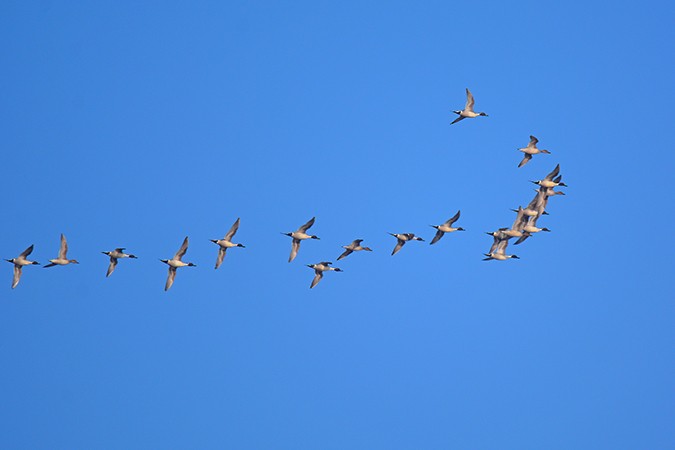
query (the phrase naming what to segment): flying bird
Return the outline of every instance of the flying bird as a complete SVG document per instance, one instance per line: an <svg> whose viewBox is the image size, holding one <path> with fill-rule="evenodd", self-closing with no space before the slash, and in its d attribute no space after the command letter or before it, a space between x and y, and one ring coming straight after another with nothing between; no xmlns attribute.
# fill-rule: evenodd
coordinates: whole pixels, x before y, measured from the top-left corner
<svg viewBox="0 0 675 450"><path fill-rule="evenodd" d="M515 246L523 242L534 234L540 232L548 232L552 231L545 227L540 228L535 225L540 216L533 216L535 217L530 217L527 223L523 228L523 233L521 237L515 242Z"/></svg>
<svg viewBox="0 0 675 450"><path fill-rule="evenodd" d="M558 176L561 165L557 164L553 171L548 174L544 179L535 181L530 181L533 183L545 188L552 188L558 186L562 186L567 187L567 185L561 181L562 176Z"/></svg>
<svg viewBox="0 0 675 450"><path fill-rule="evenodd" d="M363 239L357 239L348 245L342 247L346 250L337 258L338 261L346 257L352 253L356 251L372 251L372 248L360 246Z"/></svg>
<svg viewBox="0 0 675 450"><path fill-rule="evenodd" d="M518 166L519 168L525 165L531 160L533 155L538 154L551 154L551 152L547 150L543 149L538 149L536 145L538 143L538 139L534 136L530 135L530 141L525 148L519 148L518 150L524 153L524 156Z"/></svg>
<svg viewBox="0 0 675 450"><path fill-rule="evenodd" d="M321 262L319 263L306 265L311 268L315 270L315 275L309 289L311 289L316 286L323 277L323 272L327 271L331 271L342 272L342 270L338 268L330 267L333 262Z"/></svg>
<svg viewBox="0 0 675 450"><path fill-rule="evenodd" d="M454 216L449 219L444 223L440 225L429 225L437 230L437 231L434 237L430 243L432 245L439 241L443 237L445 233L448 233L456 231L466 231L461 227L454 228L456 227L451 226L459 219L461 211L458 211Z"/></svg>
<svg viewBox="0 0 675 450"><path fill-rule="evenodd" d="M451 124L456 123L466 118L474 118L480 116L489 116L483 112L478 113L474 112L474 98L468 88L466 88L467 100L465 106L463 110L456 110L452 112L459 115Z"/></svg>
<svg viewBox="0 0 675 450"><path fill-rule="evenodd" d="M219 268L226 254L226 249L234 247L240 247L244 248L245 246L239 243L234 243L231 241L238 229L240 222L239 217L234 223L223 239L217 240L210 240L219 246L218 256L215 265L215 269Z"/></svg>
<svg viewBox="0 0 675 450"><path fill-rule="evenodd" d="M392 256L399 252L405 243L412 240L421 241L425 240L421 238L412 233L394 234L396 233L387 233L397 238L397 243L391 254Z"/></svg>
<svg viewBox="0 0 675 450"><path fill-rule="evenodd" d="M62 233L61 235L60 248L57 259L50 259L50 264L45 265L44 268L52 267L56 265L79 264L78 260L72 259L68 259L67 256L68 246L66 238Z"/></svg>
<svg viewBox="0 0 675 450"><path fill-rule="evenodd" d="M289 258L288 262L293 261L297 255L302 240L311 239L320 239L316 236L307 234L306 231L313 225L315 221L315 216L306 223L297 229L295 232L281 233L282 234L292 237L292 249Z"/></svg>
<svg viewBox="0 0 675 450"><path fill-rule="evenodd" d="M101 252L110 257L110 263L107 270L106 277L108 277L112 274L116 267L119 258L129 258L134 259L138 258L134 255L124 253L125 248L116 248L115 250L107 252Z"/></svg>
<svg viewBox="0 0 675 450"><path fill-rule="evenodd" d="M487 257L482 260L485 261L492 260L496 260L503 261L509 259L521 259L516 255L506 255L505 250L508 245L508 240L501 240L498 245L496 251L485 254L483 254Z"/></svg>
<svg viewBox="0 0 675 450"><path fill-rule="evenodd" d="M182 261L182 257L184 256L187 251L188 247L188 237L186 236L181 246L172 259L168 260L159 260L168 265L169 265L168 274L164 290L167 291L171 288L175 278L177 268L182 267L190 266L191 267L196 267L196 265L190 262L186 263Z"/></svg>
<svg viewBox="0 0 675 450"><path fill-rule="evenodd" d="M21 253L18 257L11 259L6 259L6 261L14 264L14 271L12 285L13 290L19 283L22 272L22 267L28 265L39 265L39 262L35 261L30 261L26 258L33 252L34 245L31 245Z"/></svg>

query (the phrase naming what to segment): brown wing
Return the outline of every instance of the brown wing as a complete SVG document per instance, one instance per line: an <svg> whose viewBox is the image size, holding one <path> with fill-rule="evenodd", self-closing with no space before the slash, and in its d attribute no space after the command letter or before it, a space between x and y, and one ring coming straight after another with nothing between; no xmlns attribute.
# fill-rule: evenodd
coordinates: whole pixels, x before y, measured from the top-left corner
<svg viewBox="0 0 675 450"><path fill-rule="evenodd" d="M19 255L19 258L24 258L28 256L32 253L34 246L33 244L26 249Z"/></svg>
<svg viewBox="0 0 675 450"><path fill-rule="evenodd" d="M444 235L446 233L442 232L444 231L438 230L430 243L430 245L432 245L439 241Z"/></svg>
<svg viewBox="0 0 675 450"><path fill-rule="evenodd" d="M66 237L62 234L61 235L61 239L60 248L58 256L59 259L67 259L68 244L67 243Z"/></svg>
<svg viewBox="0 0 675 450"><path fill-rule="evenodd" d="M233 238L237 231L239 227L240 221L240 219L238 218L227 233L224 238L224 240L229 241Z"/></svg>
<svg viewBox="0 0 675 450"><path fill-rule="evenodd" d="M553 180L553 178L557 176L559 172L560 168L559 163L554 169L554 170L547 175L544 179L545 180L549 180L549 181Z"/></svg>
<svg viewBox="0 0 675 450"><path fill-rule="evenodd" d="M392 256L396 254L402 248L405 243L405 241L398 239L397 240L397 244L393 250L392 252Z"/></svg>
<svg viewBox="0 0 675 450"><path fill-rule="evenodd" d="M297 231L304 233L313 225L315 221L315 217L313 217L306 223L300 227Z"/></svg>
<svg viewBox="0 0 675 450"><path fill-rule="evenodd" d="M346 249L337 259L338 261L346 257L352 253L353 253L353 251L349 249Z"/></svg>
<svg viewBox="0 0 675 450"><path fill-rule="evenodd" d="M474 104L475 102L474 98L472 94L469 90L470 89L466 88L467 99L465 107L465 110L469 111L473 111Z"/></svg>
<svg viewBox="0 0 675 450"><path fill-rule="evenodd" d="M292 244L292 249L289 258L288 262L289 262L293 261L296 257L299 250L300 244L300 240L294 238Z"/></svg>
<svg viewBox="0 0 675 450"><path fill-rule="evenodd" d="M106 277L109 277L113 272L114 271L118 261L117 258L111 257L110 258L110 262L106 275Z"/></svg>
<svg viewBox="0 0 675 450"><path fill-rule="evenodd" d="M532 158L532 155L526 153L521 161L518 166L518 168L522 167L523 166L529 162Z"/></svg>
<svg viewBox="0 0 675 450"><path fill-rule="evenodd" d="M176 268L169 266L168 272L168 276L166 282L164 291L168 291L169 290L174 282L174 281L176 274Z"/></svg>
<svg viewBox="0 0 675 450"><path fill-rule="evenodd" d="M215 265L215 269L218 269L222 263L226 254L226 248L220 247L219 246L219 250L217 260Z"/></svg>
<svg viewBox="0 0 675 450"><path fill-rule="evenodd" d="M536 147L537 142L538 144L538 139L534 136L531 135L530 137L530 141L527 146L527 147L532 148Z"/></svg>
<svg viewBox="0 0 675 450"><path fill-rule="evenodd" d="M451 226L459 219L461 212L459 209L458 212L452 217L445 222L445 224Z"/></svg>
<svg viewBox="0 0 675 450"><path fill-rule="evenodd" d="M310 286L310 290L311 289L317 285L322 278L323 276L323 272L318 270L315 270L315 275L312 282Z"/></svg>
<svg viewBox="0 0 675 450"><path fill-rule="evenodd" d="M174 259L180 261L187 251L189 243L188 242L188 237L186 236L181 246L174 256Z"/></svg>
<svg viewBox="0 0 675 450"><path fill-rule="evenodd" d="M14 267L13 279L12 284L12 289L14 289L19 283L19 281L21 276L22 270L21 266L15 264Z"/></svg>

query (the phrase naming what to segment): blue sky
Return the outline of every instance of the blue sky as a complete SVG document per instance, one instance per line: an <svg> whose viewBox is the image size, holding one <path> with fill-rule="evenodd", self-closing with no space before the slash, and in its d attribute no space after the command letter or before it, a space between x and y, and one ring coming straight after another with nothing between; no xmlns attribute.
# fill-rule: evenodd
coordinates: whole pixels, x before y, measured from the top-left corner
<svg viewBox="0 0 675 450"><path fill-rule="evenodd" d="M32 243L40 263L57 255L59 233L65 233L79 266L26 269L18 289L11 290L12 265L3 262L0 296L1 419L0 440L5 448L174 448L345 449L366 448L667 449L675 442L672 255L666 240L674 217L669 185L675 165L670 110L675 100L673 8L670 2L567 3L334 2L68 2L43 2L4 2L0 6L0 122L4 195L0 256L11 259ZM531 180L544 177L559 162L568 196L552 199L542 224L553 230L513 248L521 260L481 262L492 240L483 233L513 223L512 209L533 198ZM356 237L374 249L339 261L344 273L328 273L315 289L308 289L314 273L305 264L334 259ZM199 267L180 269L172 290L163 292L167 267L157 259L171 257L187 234L191 238L187 258ZM297 259L289 264L290 239L278 233L293 230L313 216L319 241L304 242ZM237 239L247 248L230 250L218 272L213 269L218 248L208 240L222 237L237 217L242 217ZM449 126L468 86L476 97L476 109L490 115ZM432 247L433 228L461 209L464 232L448 235ZM520 170L516 166L531 133L554 154L537 156ZM140 259L122 262L107 280L105 251L122 245ZM395 241L387 232L413 232L425 237L390 257Z"/></svg>

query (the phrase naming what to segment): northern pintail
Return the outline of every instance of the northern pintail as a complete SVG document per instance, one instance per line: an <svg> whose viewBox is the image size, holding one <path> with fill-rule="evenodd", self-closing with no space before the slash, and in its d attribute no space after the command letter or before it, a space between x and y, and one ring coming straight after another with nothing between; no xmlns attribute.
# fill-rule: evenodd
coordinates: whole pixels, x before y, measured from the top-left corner
<svg viewBox="0 0 675 450"><path fill-rule="evenodd" d="M467 99L464 110L456 110L452 112L459 115L451 124L458 122L466 118L474 118L480 116L487 116L487 114L483 112L476 113L473 109L475 101L473 96L467 87L466 89Z"/></svg>
<svg viewBox="0 0 675 450"><path fill-rule="evenodd" d="M181 246L172 259L168 260L159 260L168 265L169 265L168 274L164 290L167 291L171 288L175 278L177 268L186 266L195 267L196 265L190 262L186 263L182 261L182 257L184 256L187 251L188 247L188 237L186 236Z"/></svg>
<svg viewBox="0 0 675 450"><path fill-rule="evenodd" d="M294 260L299 250L301 240L310 239L320 239L316 236L307 234L306 231L313 225L315 221L315 216L306 223L300 227L295 232L281 233L282 234L292 237L292 249L289 258L288 263Z"/></svg>
<svg viewBox="0 0 675 450"><path fill-rule="evenodd" d="M106 277L108 277L112 274L116 267L119 258L129 258L134 259L138 258L134 255L124 253L125 248L116 248L115 250L107 252L101 252L110 257L110 263L107 270Z"/></svg>
<svg viewBox="0 0 675 450"><path fill-rule="evenodd" d="M453 224L459 219L461 211L458 210L458 212L444 223L438 226L434 225L429 225L437 230L437 231L434 237L430 243L432 245L439 241L444 235L446 233L457 231L466 231L461 227L452 227Z"/></svg>
<svg viewBox="0 0 675 450"><path fill-rule="evenodd" d="M412 233L405 233L401 234L391 233L387 233L397 238L397 243L393 250L391 256L395 255L403 246L408 241L414 240L419 241L425 241L421 238Z"/></svg>
<svg viewBox="0 0 675 450"><path fill-rule="evenodd" d="M366 251L373 251L369 247L365 247L361 246L362 239L355 239L352 243L348 245L342 247L346 250L337 258L338 261L346 257L352 253L352 252L365 250Z"/></svg>
<svg viewBox="0 0 675 450"><path fill-rule="evenodd" d="M34 245L31 245L21 253L18 257L11 259L5 259L9 262L14 264L14 271L12 285L13 290L19 283L22 272L22 267L28 265L39 265L39 262L35 261L30 261L26 259L33 251Z"/></svg>
<svg viewBox="0 0 675 450"><path fill-rule="evenodd" d="M239 243L232 243L231 241L238 229L240 222L240 217L234 223L223 239L217 240L210 240L219 246L219 250L217 258L215 265L215 269L218 269L222 263L228 248L236 247L240 247L244 248L245 246Z"/></svg>
<svg viewBox="0 0 675 450"><path fill-rule="evenodd" d="M552 188L558 186L562 186L567 187L567 185L561 181L562 176L558 176L560 168L559 164L557 164L553 171L548 174L544 179L535 181L530 181L533 183L546 188Z"/></svg>
<svg viewBox="0 0 675 450"><path fill-rule="evenodd" d="M523 242L528 238L534 234L542 231L545 232L551 232L548 228L544 227L540 228L535 225L540 216L533 216L535 217L530 217L528 222L523 228L523 235L514 243L517 245Z"/></svg>
<svg viewBox="0 0 675 450"><path fill-rule="evenodd" d="M530 141L525 148L519 148L518 150L524 153L524 156L518 166L519 168L523 166L532 159L532 156L539 153L546 154L550 154L551 152L547 150L543 149L538 149L536 145L538 143L538 139L534 136L530 135Z"/></svg>
<svg viewBox="0 0 675 450"><path fill-rule="evenodd" d="M316 286L323 277L323 272L327 271L331 271L342 272L342 270L338 268L330 267L331 262L321 262L319 263L306 265L311 268L315 270L315 275L311 284L310 289Z"/></svg>
<svg viewBox="0 0 675 450"><path fill-rule="evenodd" d="M57 265L78 264L80 263L74 259L68 259L67 256L68 246L66 238L63 234L61 234L60 243L60 248L57 259L50 259L50 264L45 265L44 268L51 267Z"/></svg>
<svg viewBox="0 0 675 450"><path fill-rule="evenodd" d="M483 255L487 257L482 260L484 261L493 260L497 260L501 261L509 259L521 259L517 255L513 254L514 255L506 255L505 251L508 244L508 240L503 240L498 244L496 251Z"/></svg>

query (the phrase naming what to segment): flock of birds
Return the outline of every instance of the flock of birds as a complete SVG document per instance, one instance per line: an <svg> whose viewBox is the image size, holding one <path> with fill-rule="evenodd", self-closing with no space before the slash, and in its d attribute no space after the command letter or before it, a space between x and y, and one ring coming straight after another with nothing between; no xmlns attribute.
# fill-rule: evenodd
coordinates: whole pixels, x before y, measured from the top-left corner
<svg viewBox="0 0 675 450"><path fill-rule="evenodd" d="M545 214L549 197L565 194L561 191L555 191L555 187L567 187L562 181L559 164L542 180L530 181L539 186L535 196L526 208L518 207L516 219L512 225L487 233L494 238L492 245L484 260L498 260L519 259L515 254L507 255L506 249L511 238L517 238L515 245L519 244L538 232L551 230L537 227L537 221ZM168 291L174 283L178 267L195 267L195 263L182 261L188 249L189 241L186 236L181 246L172 258L159 260L169 266L164 290ZM292 261L297 257L302 240L319 239L319 237L306 233L316 221L314 217L294 231L281 233L292 238L292 245L288 262ZM245 246L232 241L240 225L239 217L223 238L210 240L219 247L215 269L220 267L229 248ZM14 265L12 290L19 284L23 267L29 265L39 265L39 263L28 259L34 248L32 244L15 258L6 260ZM440 225L430 225L437 230L430 244L435 244L447 233L465 230L461 227L454 227L455 222L461 217L459 210L455 215ZM65 236L61 234L60 248L57 258L49 260L45 268L73 264L79 264L77 260L67 258L68 244ZM454 124L464 119L488 115L483 112L474 113L474 98L467 87L466 91L467 99L464 109L452 111L459 116L450 124ZM136 255L125 253L125 248L117 248L111 251L101 252L109 257L109 263L106 278L113 273L120 259L137 259ZM527 164L535 154L551 154L548 150L537 148L538 139L530 135L530 142L526 147L517 149L525 154L518 166L519 168ZM316 272L309 289L314 288L322 278L324 273L330 271L341 272L341 268L333 267L332 262L325 261L314 264L307 264ZM408 241L425 241L412 233L388 233L397 239L392 256L399 252ZM368 247L361 246L363 239L357 239L344 247L344 251L336 260L342 260L354 252L363 251L373 251Z"/></svg>

